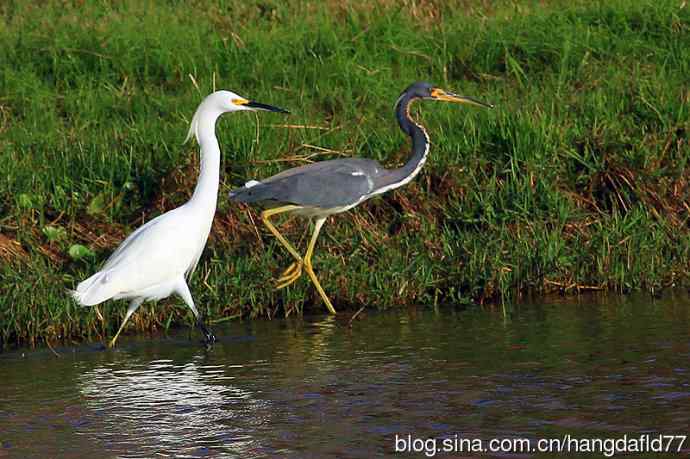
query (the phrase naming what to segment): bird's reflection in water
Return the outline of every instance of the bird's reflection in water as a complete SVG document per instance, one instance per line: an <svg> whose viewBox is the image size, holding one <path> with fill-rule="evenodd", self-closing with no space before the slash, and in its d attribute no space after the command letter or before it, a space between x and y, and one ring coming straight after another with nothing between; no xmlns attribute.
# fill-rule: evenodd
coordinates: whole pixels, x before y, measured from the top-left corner
<svg viewBox="0 0 690 459"><path fill-rule="evenodd" d="M233 377L227 375L226 366L205 364L201 355L181 364L170 360L156 360L144 362L130 359L112 362L83 373L80 378L80 391L89 410L94 410L94 418L101 420L90 425L97 432L82 432L99 438L109 450L117 452L120 457L148 457L172 454L176 457L199 457L223 452L223 457L250 457L262 450L259 440L249 435L264 423L270 410L266 402L254 398L250 392L232 385Z"/></svg>

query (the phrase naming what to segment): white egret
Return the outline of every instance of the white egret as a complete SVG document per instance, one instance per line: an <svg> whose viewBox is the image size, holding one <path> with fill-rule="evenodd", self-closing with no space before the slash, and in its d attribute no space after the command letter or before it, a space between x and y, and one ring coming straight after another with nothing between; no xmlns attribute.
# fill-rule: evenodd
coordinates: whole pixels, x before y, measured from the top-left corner
<svg viewBox="0 0 690 459"><path fill-rule="evenodd" d="M130 303L121 326L109 344L112 348L130 317L144 301L164 299L174 293L178 294L192 311L208 344L215 342L215 337L204 324L195 305L186 281L193 272L199 260L209 235L216 208L219 183L220 159L220 149L215 133L216 120L224 113L246 110L261 110L288 113L286 110L248 100L230 91L217 91L206 97L199 106L192 119L187 140L194 136L200 146L200 172L197 185L190 200L182 206L160 215L139 228L123 241L106 262L100 271L80 283L71 294L81 306L92 306L110 299L129 299Z"/></svg>

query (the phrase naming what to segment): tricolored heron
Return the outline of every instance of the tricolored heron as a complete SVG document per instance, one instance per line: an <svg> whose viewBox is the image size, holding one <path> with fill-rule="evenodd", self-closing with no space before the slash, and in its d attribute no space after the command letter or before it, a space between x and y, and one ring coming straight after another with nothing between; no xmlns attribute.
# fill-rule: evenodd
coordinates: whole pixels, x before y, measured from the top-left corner
<svg viewBox="0 0 690 459"><path fill-rule="evenodd" d="M109 258L100 271L80 283L71 294L81 306L95 305L110 299L129 299L130 303L122 324L110 344L112 348L130 317L144 301L166 298L174 293L178 294L192 311L208 345L216 339L205 325L195 305L186 281L195 269L206 243L211 227L216 208L220 165L220 149L215 133L216 120L224 113L246 110L261 110L288 113L282 109L248 100L230 91L217 91L206 97L199 106L193 117L186 141L194 136L200 145L201 167L197 185L190 200L182 206L160 215L139 228L126 238Z"/></svg>
<svg viewBox="0 0 690 459"><path fill-rule="evenodd" d="M419 173L427 158L430 144L428 135L423 126L413 120L410 115L410 106L415 100L425 99L468 104L491 108L493 106L470 97L457 95L443 90L425 82L416 82L402 92L395 107L395 114L401 130L412 139L412 155L402 167L388 170L375 160L359 158L334 159L293 168L263 180L247 182L244 187L234 190L229 194L232 201L247 203L268 202L271 207L261 213L263 222L295 259L294 263L284 271L278 280L276 288L283 288L298 280L304 267L330 312L335 314L335 309L320 284L313 270L311 259L319 232L328 216L347 211L372 197L407 184ZM270 217L284 213L292 213L315 218L315 227L305 255L301 256L270 221Z"/></svg>

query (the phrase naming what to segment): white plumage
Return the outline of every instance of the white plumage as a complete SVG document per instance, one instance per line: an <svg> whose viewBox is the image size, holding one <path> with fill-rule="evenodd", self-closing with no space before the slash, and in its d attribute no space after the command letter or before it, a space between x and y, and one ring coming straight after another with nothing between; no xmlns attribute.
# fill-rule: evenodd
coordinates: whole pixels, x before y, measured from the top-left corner
<svg viewBox="0 0 690 459"><path fill-rule="evenodd" d="M79 284L73 295L80 304L87 306L98 304L109 299L129 298L135 296L148 300L156 300L167 297L184 284L186 275L192 273L201 255L208 236L213 216L197 210L189 201L183 206L161 215L133 232L118 248L111 256L100 271Z"/></svg>

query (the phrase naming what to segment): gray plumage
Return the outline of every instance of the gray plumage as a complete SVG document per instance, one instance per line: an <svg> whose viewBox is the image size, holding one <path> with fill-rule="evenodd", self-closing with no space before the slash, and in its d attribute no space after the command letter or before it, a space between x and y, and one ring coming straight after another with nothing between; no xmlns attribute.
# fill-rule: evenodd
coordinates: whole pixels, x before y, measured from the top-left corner
<svg viewBox="0 0 690 459"><path fill-rule="evenodd" d="M359 201L374 190L381 177L386 172L377 161L366 159L348 158L320 162L290 169L257 183L250 182L244 187L233 191L230 198L235 201L248 203L268 201L327 209L345 207Z"/></svg>
<svg viewBox="0 0 690 459"><path fill-rule="evenodd" d="M414 100L432 97L431 93L433 86L428 83L418 82L407 88L401 95L397 102L395 112L401 129L412 138L412 155L404 166L396 169L386 169L378 162L371 159L355 158L336 159L305 165L287 170L258 182L250 181L244 187L233 190L229 196L231 200L244 203L267 202L279 204L292 204L305 207L307 211L317 214L330 214L345 211L371 197L406 184L420 171L426 160L429 148L429 140L425 130L410 118L409 107Z"/></svg>

